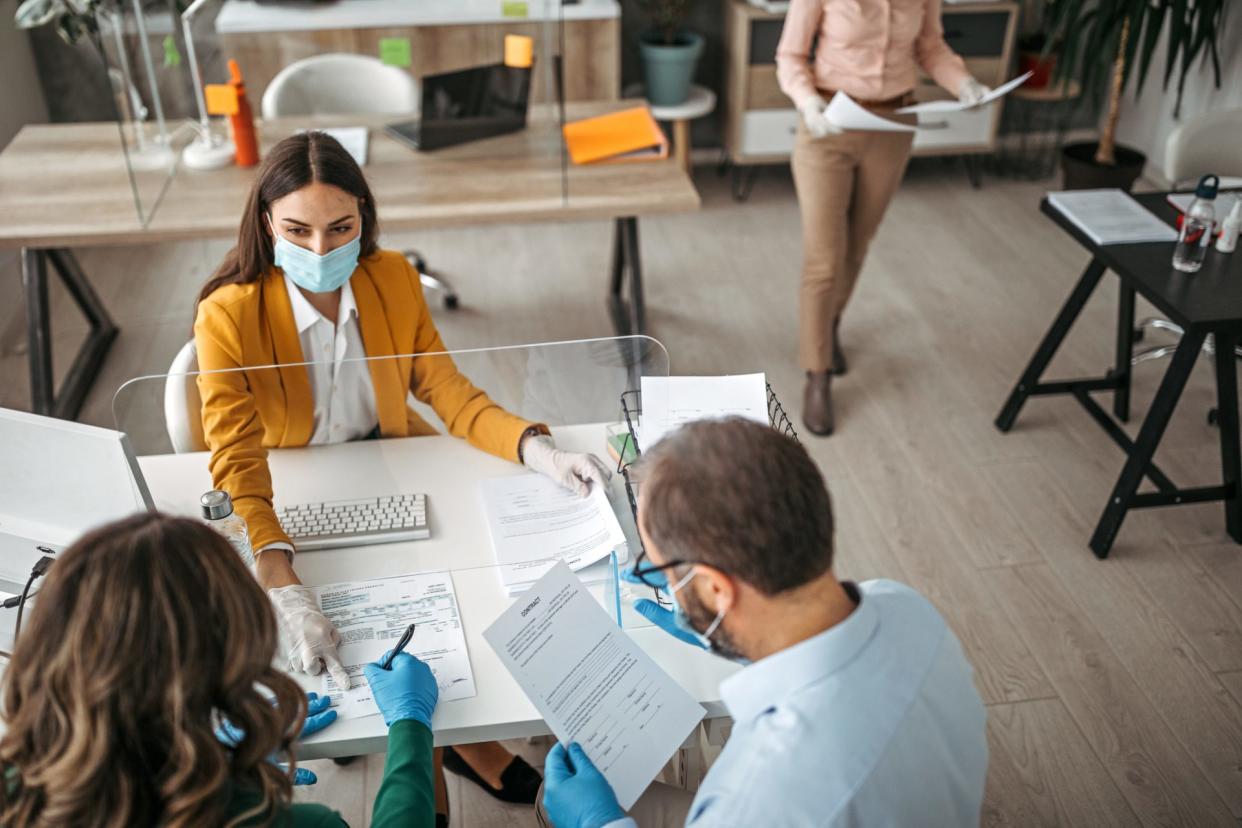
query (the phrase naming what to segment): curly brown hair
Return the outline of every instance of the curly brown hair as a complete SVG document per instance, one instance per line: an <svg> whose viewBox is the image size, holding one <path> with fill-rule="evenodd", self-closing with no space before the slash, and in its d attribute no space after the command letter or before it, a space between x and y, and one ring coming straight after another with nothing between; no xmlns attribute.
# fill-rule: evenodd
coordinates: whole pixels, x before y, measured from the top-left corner
<svg viewBox="0 0 1242 828"><path fill-rule="evenodd" d="M291 799L292 747L305 717L307 700L295 682L271 666L278 641L276 621L268 600L231 546L211 529L195 521L144 513L98 528L58 556L18 641L4 679L0 747L0 825L10 828L57 825L78 828L180 827L223 825L233 790L258 791L258 805L226 823L269 824ZM245 735L233 749L220 742L214 732L223 716ZM274 755L291 762L287 772L268 761Z"/></svg>

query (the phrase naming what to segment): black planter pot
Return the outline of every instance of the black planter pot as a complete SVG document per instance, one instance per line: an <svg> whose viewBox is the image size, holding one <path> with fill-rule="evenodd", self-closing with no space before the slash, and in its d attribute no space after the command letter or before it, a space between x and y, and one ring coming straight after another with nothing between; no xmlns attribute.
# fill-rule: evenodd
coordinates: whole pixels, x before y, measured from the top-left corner
<svg viewBox="0 0 1242 828"><path fill-rule="evenodd" d="M1065 145L1062 150L1063 189L1068 190L1114 188L1129 191L1142 172L1146 161L1145 155L1139 151L1119 145L1115 147L1116 164L1112 166L1103 166L1096 163L1094 159L1098 144L1094 142Z"/></svg>

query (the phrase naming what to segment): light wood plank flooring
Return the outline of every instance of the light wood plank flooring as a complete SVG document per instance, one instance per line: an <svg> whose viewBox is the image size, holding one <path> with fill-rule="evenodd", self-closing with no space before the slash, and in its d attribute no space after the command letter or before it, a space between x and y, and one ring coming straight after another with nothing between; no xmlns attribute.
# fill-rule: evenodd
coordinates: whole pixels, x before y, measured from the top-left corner
<svg viewBox="0 0 1242 828"><path fill-rule="evenodd" d="M1087 260L1079 248L1036 211L1045 185L990 180L975 192L958 169L929 160L914 166L889 212L842 330L852 372L837 383L838 434L830 439L803 438L829 480L838 514L838 571L844 578L900 578L931 596L963 640L990 711L991 763L983 823L1019 826L1238 825L1242 812L1242 550L1225 537L1220 506L1206 505L1131 514L1107 563L1095 560L1085 544L1121 464L1121 455L1071 400L1032 400L1011 435L998 434L991 419ZM799 411L801 378L796 363L796 305L800 242L794 194L787 173L765 172L748 204L737 205L709 169L698 170L703 212L641 223L651 331L668 347L677 374L765 371L788 408ZM413 241L458 283L465 307L436 317L451 348L592 337L610 331L603 295L610 252L608 226L594 225L488 227L388 240L391 247ZM85 410L85 421L111 426L110 394L126 377L163 371L189 333L193 293L228 245L199 243L81 251L81 260L124 329ZM1181 483L1209 483L1218 475L1217 432L1204 421L1215 392L1208 364L1197 368L1157 459ZM1107 276L1052 366L1055 375L1099 374L1110 366L1117 283ZM12 260L0 272L0 406L27 406L19 280ZM365 825L382 770L382 756L344 767L312 762L322 782L299 796L331 803L354 825ZM451 777L455 826L533 824L529 809L501 807ZM1133 409L1141 418L1167 363L1146 363L1136 371ZM56 289L57 345L68 355L84 329ZM543 746L517 744L536 763ZM160 429L160 411L153 407L146 428Z"/></svg>

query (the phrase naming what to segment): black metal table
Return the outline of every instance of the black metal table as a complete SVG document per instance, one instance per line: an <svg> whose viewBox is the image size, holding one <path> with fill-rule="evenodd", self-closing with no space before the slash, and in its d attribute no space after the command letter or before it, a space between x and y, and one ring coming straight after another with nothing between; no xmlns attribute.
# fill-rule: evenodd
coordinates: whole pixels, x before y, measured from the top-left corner
<svg viewBox="0 0 1242 828"><path fill-rule="evenodd" d="M1242 500L1240 490L1239 430L1235 349L1242 337L1242 252L1224 255L1211 250L1200 272L1188 275L1172 268L1173 242L1100 246L1093 242L1044 199L1040 209L1092 254L1092 259L1038 347L995 421L1001 431L1008 432L1029 396L1071 394L1127 454L1126 461L1088 545L1099 559L1106 558L1129 509L1223 500L1227 533L1242 544ZM1152 459L1207 337L1214 338L1222 475L1221 485L1180 489L1154 464ZM1042 380L1047 366L1107 269L1119 276L1115 366L1104 377L1051 381ZM1184 331L1136 439L1132 440L1092 396L1091 392L1112 391L1113 415L1123 422L1129 418L1135 294L1139 294ZM1177 213L1168 203L1165 192L1134 196L1141 204L1172 225ZM1144 477L1153 483L1157 491L1138 493Z"/></svg>

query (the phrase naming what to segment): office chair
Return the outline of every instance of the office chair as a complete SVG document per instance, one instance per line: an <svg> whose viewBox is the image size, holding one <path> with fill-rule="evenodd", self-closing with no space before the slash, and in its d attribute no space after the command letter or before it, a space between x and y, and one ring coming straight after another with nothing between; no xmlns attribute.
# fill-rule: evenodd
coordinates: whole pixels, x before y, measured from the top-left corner
<svg viewBox="0 0 1242 828"><path fill-rule="evenodd" d="M421 99L418 81L406 71L385 64L373 57L342 53L334 53L314 56L294 62L280 71L267 87L262 97L261 112L265 120L291 116L369 114L418 117ZM405 250L403 254L419 274L422 286L442 293L444 308L452 310L459 306L459 295L444 275L431 270L424 257L416 250Z"/></svg>
<svg viewBox="0 0 1242 828"><path fill-rule="evenodd" d="M1184 185L1193 185L1201 175L1211 172L1221 176L1221 187L1242 185L1242 142L1234 140L1242 131L1242 109L1207 111L1182 123L1168 136L1165 149L1166 156L1165 171L1174 189ZM1180 326L1164 318L1146 317L1138 323L1135 330L1135 340L1142 340L1147 330L1162 330L1180 338L1184 332ZM1131 358L1131 365L1172 356L1177 344L1154 345L1135 354ZM1215 352L1214 338L1208 335L1201 351L1211 357ZM1214 421L1214 411L1209 413L1209 421ZM1236 354L1242 356L1242 347Z"/></svg>
<svg viewBox="0 0 1242 828"><path fill-rule="evenodd" d="M175 454L207 450L203 429L201 414L201 399L196 382L198 367L195 340L190 340L179 351L170 365L164 388L164 410L166 428Z"/></svg>

